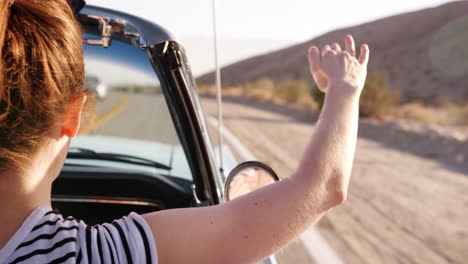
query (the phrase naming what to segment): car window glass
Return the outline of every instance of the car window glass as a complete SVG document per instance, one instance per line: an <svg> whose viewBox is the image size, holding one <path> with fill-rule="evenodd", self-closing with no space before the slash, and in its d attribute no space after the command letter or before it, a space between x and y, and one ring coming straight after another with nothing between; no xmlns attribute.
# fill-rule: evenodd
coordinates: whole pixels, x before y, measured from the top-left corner
<svg viewBox="0 0 468 264"><path fill-rule="evenodd" d="M79 134L70 147L90 149L97 152L116 153L149 159L171 167L170 171L157 171L161 173L191 180L191 172L185 155L180 143L177 133L158 79L145 50L113 39L108 49L98 45L84 44L85 70L86 70L85 87L90 94L84 114ZM129 164L120 164L116 162L108 162L87 160L86 162L98 162L105 166L130 168ZM97 38L99 37L85 34L84 38ZM156 169L137 166L141 169Z"/></svg>

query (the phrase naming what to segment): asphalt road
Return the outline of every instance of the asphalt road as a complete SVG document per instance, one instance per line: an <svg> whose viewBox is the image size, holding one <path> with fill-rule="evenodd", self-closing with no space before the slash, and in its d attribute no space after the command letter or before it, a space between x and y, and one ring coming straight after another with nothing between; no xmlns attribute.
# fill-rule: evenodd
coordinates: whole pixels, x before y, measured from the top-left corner
<svg viewBox="0 0 468 264"><path fill-rule="evenodd" d="M162 94L137 94L115 93L110 92L108 96L103 100L96 100L96 107L97 119L107 114L108 118L101 124L98 124L90 133L92 134L156 141L168 144L178 144L179 142L177 135L166 104Z"/></svg>
<svg viewBox="0 0 468 264"><path fill-rule="evenodd" d="M413 151L388 147L377 140L359 138L352 179L347 202L327 214L318 225L320 231L339 254L345 263L466 263L468 257L468 178L465 174L468 168L453 169L436 160L419 155ZM258 159L271 165L281 177L286 177L293 172L313 132L313 119L300 111L294 111L248 101L237 100L224 103L224 123L253 153ZM167 110L155 103L163 99L159 96L141 95L131 95L125 103L120 94L111 94L107 100L97 103L96 110L98 117L110 112L117 105L124 103L125 107L120 108L90 133L173 142L175 134L171 122L158 117ZM279 263L313 263L301 242L296 242L278 254ZM214 99L204 98L203 105L208 114L215 115L216 110ZM215 134L212 139L217 143Z"/></svg>

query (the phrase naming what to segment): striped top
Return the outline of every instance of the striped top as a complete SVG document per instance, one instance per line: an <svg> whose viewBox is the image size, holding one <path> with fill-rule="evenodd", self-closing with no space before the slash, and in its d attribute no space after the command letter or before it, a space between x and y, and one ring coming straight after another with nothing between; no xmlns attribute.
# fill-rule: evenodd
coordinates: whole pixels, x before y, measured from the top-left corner
<svg viewBox="0 0 468 264"><path fill-rule="evenodd" d="M0 251L0 264L47 263L51 264L60 263L134 263L157 264L157 257L155 243L150 229L145 220L139 215L135 213L109 223L93 226L87 226L83 221L70 217L64 219L60 214L43 205L34 211L23 223L21 227Z"/></svg>

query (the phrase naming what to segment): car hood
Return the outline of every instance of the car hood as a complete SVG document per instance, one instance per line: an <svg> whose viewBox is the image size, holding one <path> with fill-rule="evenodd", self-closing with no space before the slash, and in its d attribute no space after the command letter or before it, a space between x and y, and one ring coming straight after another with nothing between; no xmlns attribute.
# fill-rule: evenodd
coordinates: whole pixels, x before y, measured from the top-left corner
<svg viewBox="0 0 468 264"><path fill-rule="evenodd" d="M152 160L173 168L169 171L148 166L136 165L117 162L111 162L91 159L87 160L82 159L78 160L73 159L67 160L67 164L83 165L90 166L100 166L120 169L143 170L148 173L155 173L178 177L193 181L189 164L188 163L183 149L181 146L159 143L161 142L123 138L117 137L80 135L71 140L70 148L83 148L92 150L97 152L110 153L115 153L133 156Z"/></svg>

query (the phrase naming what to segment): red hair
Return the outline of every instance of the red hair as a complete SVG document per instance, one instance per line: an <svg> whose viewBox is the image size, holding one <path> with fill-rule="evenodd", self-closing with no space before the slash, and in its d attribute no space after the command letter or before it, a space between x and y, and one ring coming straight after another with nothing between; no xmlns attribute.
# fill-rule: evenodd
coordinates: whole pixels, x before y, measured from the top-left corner
<svg viewBox="0 0 468 264"><path fill-rule="evenodd" d="M80 26L66 0L0 0L0 168L7 166L21 168L29 163L29 158L39 147L52 127L61 121L70 100L82 93L84 74L83 52Z"/></svg>

